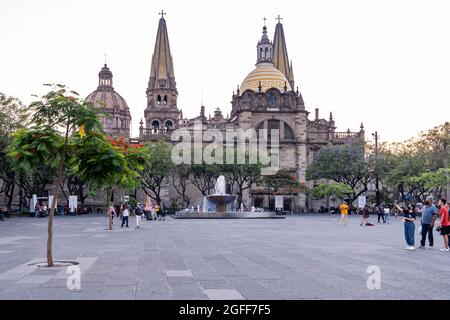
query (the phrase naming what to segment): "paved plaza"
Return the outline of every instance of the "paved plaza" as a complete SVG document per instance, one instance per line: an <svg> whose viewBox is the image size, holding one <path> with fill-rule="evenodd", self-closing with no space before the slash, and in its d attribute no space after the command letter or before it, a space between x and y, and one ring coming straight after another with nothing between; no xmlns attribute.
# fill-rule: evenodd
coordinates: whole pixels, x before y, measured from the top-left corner
<svg viewBox="0 0 450 320"><path fill-rule="evenodd" d="M371 227L359 227L360 217L352 217L348 225L340 225L337 218L329 216L311 216L289 217L285 220L177 220L169 218L164 222L144 222L142 229L120 230L116 223L114 231L106 231L107 218L99 216L57 217L55 223L55 236L54 255L57 260L78 260L81 270L81 290L68 290L66 269L38 269L28 264L45 260L47 219L15 218L0 222L0 299L222 299L450 299L450 254L439 251L443 243L442 238L435 233L436 240L435 249L405 251L402 222L393 218L390 224ZM368 290L368 266L377 265L381 270L381 290ZM134 228L134 217L130 221Z"/></svg>

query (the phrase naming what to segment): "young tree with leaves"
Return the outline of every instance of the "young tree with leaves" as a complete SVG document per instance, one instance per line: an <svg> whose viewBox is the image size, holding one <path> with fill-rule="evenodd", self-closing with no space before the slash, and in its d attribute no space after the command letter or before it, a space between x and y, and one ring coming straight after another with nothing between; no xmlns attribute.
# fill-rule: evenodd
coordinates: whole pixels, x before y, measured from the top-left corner
<svg viewBox="0 0 450 320"><path fill-rule="evenodd" d="M358 141L352 143L340 145L332 145L322 148L314 158L313 162L307 170L306 176L307 180L319 180L323 179L330 180L348 185L353 191L351 194L351 202L353 203L357 198L368 190L368 186L373 177L373 173L370 169L370 163L365 158L365 146L363 142Z"/></svg>
<svg viewBox="0 0 450 320"><path fill-rule="evenodd" d="M171 147L167 142L162 141L148 145L149 152L148 159L145 167L140 174L140 184L145 193L160 206L162 201L161 196L161 192L164 187L164 181L171 176L170 175L174 166L171 156Z"/></svg>
<svg viewBox="0 0 450 320"><path fill-rule="evenodd" d="M54 188L53 202L51 205L48 223L47 258L48 267L54 267L53 250L53 223L56 206L56 202L58 198L61 184L63 179L65 163L68 159L69 143L70 137L79 130L83 134L87 131L97 130L101 131L102 129L96 113L91 104L85 102L79 99L77 92L69 91L64 85L45 85L52 87L51 91L45 95L39 100L30 104L30 109L33 113L32 122L32 127L28 130L21 130L14 137L10 154L15 161L15 166L32 168L36 166L36 161L42 161L56 167L56 178Z"/></svg>

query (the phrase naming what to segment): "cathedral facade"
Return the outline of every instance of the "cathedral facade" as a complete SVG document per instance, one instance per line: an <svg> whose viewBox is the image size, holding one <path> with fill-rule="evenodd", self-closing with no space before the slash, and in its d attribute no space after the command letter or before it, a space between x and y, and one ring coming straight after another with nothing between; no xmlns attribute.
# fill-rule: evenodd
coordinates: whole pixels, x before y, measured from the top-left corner
<svg viewBox="0 0 450 320"><path fill-rule="evenodd" d="M328 119L320 119L319 110L315 110L314 118L311 119L298 86L296 86L292 62L289 58L283 25L278 19L273 40L269 39L267 26L264 26L262 36L258 43L256 66L232 95L231 112L229 116L224 116L219 108L212 116L206 117L205 112L206 108L202 105L199 116L192 119L184 118L182 110L178 105L178 92L166 21L163 15L159 23L151 66L151 71L147 88L147 102L143 118L140 122L139 137L132 140L142 142L152 142L164 140L172 144L171 137L173 132L179 128L193 133L195 124L200 122L204 131L212 128L221 130L234 129L243 129L266 130L278 129L280 133L280 170L291 172L302 184L306 182L306 171L314 156L323 145L347 143L355 139L364 139L364 126L358 132L336 132L336 125L331 113ZM112 86L112 75L106 65L100 73L99 88L86 99L111 116L104 119L106 130L115 136L122 136L129 138L129 124L131 119L125 100L115 92ZM284 196L284 210L300 212L308 210L316 210L328 204L323 200L315 200L303 194L290 194ZM264 192L263 188L255 187L244 194L244 203L247 208L251 206L274 209L274 198ZM174 202L177 197L168 180L163 199L166 206ZM189 191L193 206L201 205L204 197L193 188ZM103 104L96 101L98 97L102 97ZM312 188L315 182L308 182Z"/></svg>

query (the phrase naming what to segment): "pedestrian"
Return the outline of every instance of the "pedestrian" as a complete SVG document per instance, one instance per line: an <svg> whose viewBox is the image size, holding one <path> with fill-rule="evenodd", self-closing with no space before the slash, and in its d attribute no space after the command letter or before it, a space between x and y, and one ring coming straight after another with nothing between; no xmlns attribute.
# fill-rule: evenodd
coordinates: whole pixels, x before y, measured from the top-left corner
<svg viewBox="0 0 450 320"><path fill-rule="evenodd" d="M139 202L135 210L136 220L136 229L140 229L141 222L143 213L143 208Z"/></svg>
<svg viewBox="0 0 450 320"><path fill-rule="evenodd" d="M346 224L348 220L349 208L349 204L348 206L347 202L343 202L340 206L341 220L341 224Z"/></svg>
<svg viewBox="0 0 450 320"><path fill-rule="evenodd" d="M0 208L0 221L4 221L4 215L3 210L4 209Z"/></svg>
<svg viewBox="0 0 450 320"><path fill-rule="evenodd" d="M385 223L388 223L389 221L390 212L390 208L389 205L385 205L383 211L384 215L384 219Z"/></svg>
<svg viewBox="0 0 450 320"><path fill-rule="evenodd" d="M384 215L384 211L381 206L374 206L374 210L377 215L378 219L378 224L380 224L380 220L384 222L382 223L386 223L385 220Z"/></svg>
<svg viewBox="0 0 450 320"><path fill-rule="evenodd" d="M165 213L158 204L157 206L156 204L155 210L156 208L156 213L159 221L165 221Z"/></svg>
<svg viewBox="0 0 450 320"><path fill-rule="evenodd" d="M363 219L361 225L362 226L367 226L369 224L370 210L369 205L366 204L364 208L362 210L363 215Z"/></svg>
<svg viewBox="0 0 450 320"><path fill-rule="evenodd" d="M448 252L450 251L449 246L450 223L449 216L449 205L446 199L441 199L439 202L440 209L439 213L440 217L440 232L443 237L444 241L444 246L441 250L441 251Z"/></svg>
<svg viewBox="0 0 450 320"><path fill-rule="evenodd" d="M114 217L116 213L115 212L114 206L110 206L110 208L108 210L108 217L111 217L112 223L113 225L114 223Z"/></svg>
<svg viewBox="0 0 450 320"><path fill-rule="evenodd" d="M405 238L407 245L406 250L408 250L412 251L416 249L415 246L415 226L416 214L414 210L411 206L409 207L402 208L397 205L399 204L396 204L396 209L400 211L403 211L403 217L402 221L404 222L404 230Z"/></svg>
<svg viewBox="0 0 450 320"><path fill-rule="evenodd" d="M420 249L425 249L426 239L428 233L429 247L432 248L434 244L433 230L438 211L436 207L433 203L433 197L429 196L426 199L425 206L423 207L422 214L421 229L422 227L421 236L421 242Z"/></svg>
<svg viewBox="0 0 450 320"><path fill-rule="evenodd" d="M125 204L122 208L122 224L121 228L122 228L126 225L127 230L129 227L129 217L130 213L129 206Z"/></svg>

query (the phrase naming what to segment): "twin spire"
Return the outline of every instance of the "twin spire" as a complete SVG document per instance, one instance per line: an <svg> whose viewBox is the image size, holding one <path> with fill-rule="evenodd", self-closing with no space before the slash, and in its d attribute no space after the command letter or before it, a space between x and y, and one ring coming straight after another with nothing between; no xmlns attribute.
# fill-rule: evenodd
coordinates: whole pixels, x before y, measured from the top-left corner
<svg viewBox="0 0 450 320"><path fill-rule="evenodd" d="M174 69L173 60L171 53L166 22L164 18L165 13L162 10L157 34L155 47L152 59L151 72L148 90L158 90L163 89L177 91ZM267 27L264 23L263 34L261 39L258 43L258 63L268 62L272 62L277 69L285 75L289 82L291 87L295 88L295 83L292 63L289 59L285 37L283 26L281 22L282 18L278 16L278 22L276 26L274 39L272 43L267 36Z"/></svg>
<svg viewBox="0 0 450 320"><path fill-rule="evenodd" d="M283 73L288 80L292 89L295 87L293 68L292 62L289 61L287 47L284 32L283 26L281 22L282 18L279 16L277 17L278 22L276 26L275 34L273 42L270 41L267 35L267 27L264 23L263 31L263 35L257 46L258 51L258 55L257 64L267 62L273 62L274 66L282 73ZM267 20L264 18L264 22Z"/></svg>
<svg viewBox="0 0 450 320"><path fill-rule="evenodd" d="M283 26L281 23L280 19L282 18L278 17L279 22L277 23L275 33L273 44L274 52L274 66L284 74L288 80L292 88L296 87L295 86L294 76L293 69L292 61L289 60L286 42L284 32Z"/></svg>
<svg viewBox="0 0 450 320"><path fill-rule="evenodd" d="M165 89L177 91L176 85L174 69L172 56L171 53L166 22L164 18L165 14L163 10L160 14L162 16L160 20L157 34L155 47L152 59L151 72L148 91L149 90Z"/></svg>

